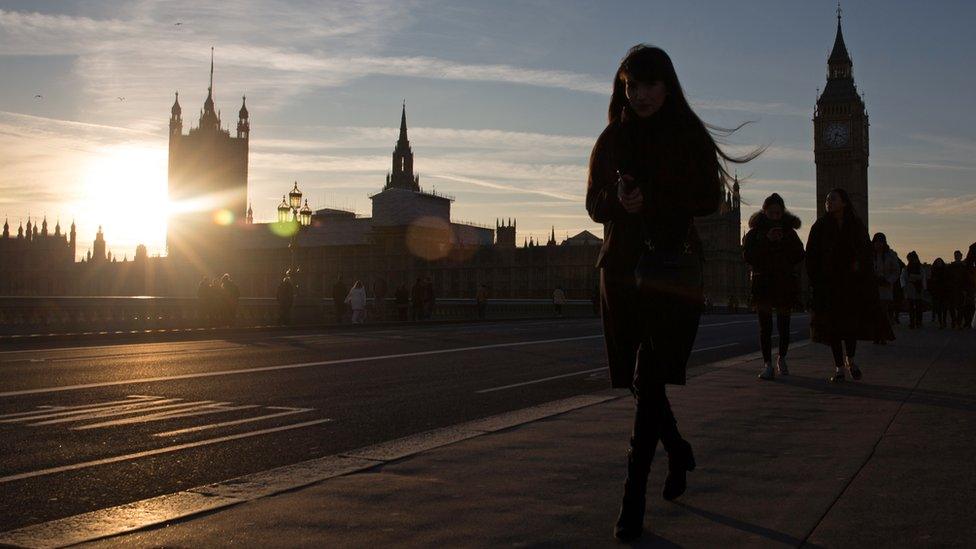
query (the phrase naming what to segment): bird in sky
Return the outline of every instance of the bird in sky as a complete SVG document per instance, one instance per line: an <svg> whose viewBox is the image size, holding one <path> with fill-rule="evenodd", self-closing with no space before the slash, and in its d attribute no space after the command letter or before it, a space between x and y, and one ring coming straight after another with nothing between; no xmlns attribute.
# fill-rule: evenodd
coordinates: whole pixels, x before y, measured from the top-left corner
<svg viewBox="0 0 976 549"><path fill-rule="evenodd" d="M36 99L43 99L43 96L40 94L35 94L34 97Z"/></svg>
<svg viewBox="0 0 976 549"><path fill-rule="evenodd" d="M173 23L175 24L173 25L178 27L183 25L183 23L181 22L180 22Z"/></svg>
<svg viewBox="0 0 976 549"><path fill-rule="evenodd" d="M117 98L120 102L124 102L125 101L125 97L121 96L118 96Z"/></svg>

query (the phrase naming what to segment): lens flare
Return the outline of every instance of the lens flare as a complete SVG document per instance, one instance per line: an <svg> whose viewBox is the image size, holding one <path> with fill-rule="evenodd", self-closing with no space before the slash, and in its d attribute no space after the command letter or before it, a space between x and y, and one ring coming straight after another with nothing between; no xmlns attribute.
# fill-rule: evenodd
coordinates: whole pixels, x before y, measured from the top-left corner
<svg viewBox="0 0 976 549"><path fill-rule="evenodd" d="M234 221L234 214L230 211L226 209L220 209L214 212L213 217L214 222L219 225L226 226L231 225Z"/></svg>

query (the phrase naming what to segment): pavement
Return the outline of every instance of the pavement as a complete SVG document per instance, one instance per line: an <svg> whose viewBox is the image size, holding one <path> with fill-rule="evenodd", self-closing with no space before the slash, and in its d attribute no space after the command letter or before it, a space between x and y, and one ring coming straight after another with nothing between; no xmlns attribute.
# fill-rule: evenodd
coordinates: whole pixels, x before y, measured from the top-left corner
<svg viewBox="0 0 976 549"><path fill-rule="evenodd" d="M553 402L596 394L607 389L606 362L599 318L375 327L322 331L261 331L211 339L130 344L95 344L0 351L0 543L7 539L5 532L173 494L279 468L300 464L411 436L539 406L549 410ZM691 360L692 369L757 349L755 315L705 315ZM186 506L169 497L165 503L171 512L181 516ZM797 338L807 331L804 315L793 319Z"/></svg>
<svg viewBox="0 0 976 549"><path fill-rule="evenodd" d="M898 340L884 347L862 343L856 357L865 377L861 382L826 383L832 367L828 348L814 344L798 344L790 354L791 375L768 382L755 379L761 363L750 356L720 361L693 370L687 386L668 389L680 428L695 450L699 468L689 475L689 490L673 504L657 497L666 470L661 450L651 474L645 536L635 546L662 547L797 546L822 547L971 546L976 536L976 467L976 339L972 331L950 332L928 327L922 330L897 329ZM300 489L269 495L145 530L91 543L99 547L186 547L213 546L314 547L443 546L587 547L618 546L609 536L619 503L633 402L624 394L603 390L591 405L511 427L462 437L401 457L393 456Z"/></svg>

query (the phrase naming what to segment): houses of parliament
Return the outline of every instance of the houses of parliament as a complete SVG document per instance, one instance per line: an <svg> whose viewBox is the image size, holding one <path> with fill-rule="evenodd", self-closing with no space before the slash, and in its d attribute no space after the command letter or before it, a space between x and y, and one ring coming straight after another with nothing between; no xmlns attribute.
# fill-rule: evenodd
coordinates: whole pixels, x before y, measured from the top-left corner
<svg viewBox="0 0 976 549"><path fill-rule="evenodd" d="M404 103L389 172L371 197L371 216L329 207L311 212L309 225L299 230L294 239L282 235L281 223L256 223L247 200L250 118L243 97L234 134L224 127L214 98L212 60L209 88L196 125L184 132L183 111L178 94L170 110L168 181L169 199L199 205L169 220L166 257L149 257L141 245L132 259L119 260L106 253L105 235L99 230L91 252L76 262L77 237L74 225L63 233L59 221L51 232L46 219L29 221L14 234L6 221L0 239L0 295L132 295L193 296L200 278L230 273L246 297L272 297L284 272L290 268L303 298L330 297L333 282L340 276L346 281L362 280L369 288L379 284L389 288L423 277L431 279L437 297L472 298L483 283L494 298L550 298L555 287L562 287L569 298L591 299L597 290L598 274L595 263L602 240L587 230L558 242L553 229L547 242L517 239L517 221L496 219L494 227L451 221L452 197L424 189L416 172ZM868 121L863 100L854 86L851 59L844 42L838 13L837 33L829 59L827 83L817 101L814 119L817 203L829 187L847 188L859 213L867 221ZM748 274L741 252L741 197L737 179L718 213L694 219L705 246L705 292L714 303L748 300ZM291 211L285 198L278 211Z"/></svg>

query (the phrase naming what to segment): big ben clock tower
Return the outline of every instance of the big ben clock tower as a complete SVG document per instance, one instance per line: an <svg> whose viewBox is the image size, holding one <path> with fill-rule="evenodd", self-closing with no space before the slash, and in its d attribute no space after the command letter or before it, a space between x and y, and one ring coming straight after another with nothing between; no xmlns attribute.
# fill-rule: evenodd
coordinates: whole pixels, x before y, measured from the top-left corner
<svg viewBox="0 0 976 549"><path fill-rule="evenodd" d="M844 188L848 193L858 216L868 227L868 189L867 174L869 149L868 132L869 125L864 103L854 83L852 70L853 64L844 42L841 27L841 11L838 6L836 38L828 62L827 82L823 92L818 98L814 118L814 135L816 168L817 212L819 217L824 214L824 200L827 192L836 187Z"/></svg>

